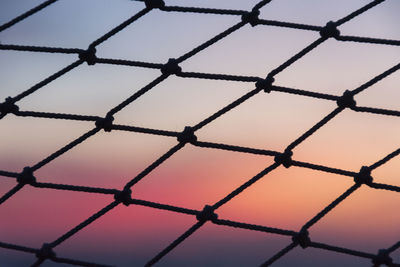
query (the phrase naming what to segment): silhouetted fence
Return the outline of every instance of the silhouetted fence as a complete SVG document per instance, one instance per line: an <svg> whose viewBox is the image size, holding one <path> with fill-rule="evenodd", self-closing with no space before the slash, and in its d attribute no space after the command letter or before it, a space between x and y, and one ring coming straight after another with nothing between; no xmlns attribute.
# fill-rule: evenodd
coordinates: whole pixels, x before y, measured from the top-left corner
<svg viewBox="0 0 400 267"><path fill-rule="evenodd" d="M6 50L74 54L78 57L76 61L19 94L5 99L0 105L0 119L9 114L16 116L85 121L93 121L94 128L34 165L26 167L19 173L0 170L0 176L15 178L16 185L0 199L0 205L25 186L113 195L114 199L111 203L57 239L44 244L41 248L33 248L1 242L0 247L28 253L36 254L37 260L32 266L38 266L46 260L82 266L107 266L88 262L60 257L54 252L54 248L120 204L127 205L139 205L196 216L197 222L163 250L148 261L147 266L153 265L206 223L210 223L293 237L292 242L263 263L264 266L270 265L297 246L304 248L312 247L369 259L375 267L384 264L391 266L400 266L392 261L390 254L400 247L400 241L380 250L374 254L312 241L307 230L346 198L362 186L400 192L400 187L374 182L371 172L400 154L399 148L370 166L362 166L359 173L300 161L292 160L292 150L345 109L389 116L400 116L400 111L358 106L353 97L400 69L399 63L354 89L346 91L340 96L320 93L274 85L274 76L327 40L334 39L338 41L400 46L400 41L366 37L346 36L341 35L338 27L383 2L385 0L375 0L337 21L330 21L324 26L317 26L271 20L259 19L259 10L273 0L262 0L249 11L175 6L168 6L161 0L147 0L143 2L144 8L136 14L90 44L87 49L27 46L8 44L0 44L0 50ZM206 205L203 210L195 210L131 198L131 188L185 145L189 145L270 156L274 156L274 163L263 170L219 201L211 205ZM288 230L227 220L218 218L216 210L260 179L281 165L286 168L296 166L346 176L354 179L354 184L330 204L303 225L299 231ZM177 144L141 172L124 186L122 190L37 182L34 172L102 130L107 131L129 131L177 138ZM329 114L287 146L283 152L201 141L197 140L196 131L203 127L262 91L267 93L274 91L322 99L336 102L337 107ZM182 132L178 132L124 125L113 124L113 116L171 75L193 78L248 82L254 84L254 89L195 125L186 127ZM110 64L159 69L161 73L158 77L110 110L105 117L30 111L20 111L17 102L31 94L85 62L89 65L100 64ZM105 58L98 58L95 51L97 46L153 10L158 9L165 12L183 12L241 16L241 21L179 57L170 59L164 64ZM319 32L320 37L267 74L265 78L259 77L189 72L183 71L179 64L246 25L255 26L267 25ZM58 0L49 0L10 21L0 26L0 32L47 7Z"/></svg>

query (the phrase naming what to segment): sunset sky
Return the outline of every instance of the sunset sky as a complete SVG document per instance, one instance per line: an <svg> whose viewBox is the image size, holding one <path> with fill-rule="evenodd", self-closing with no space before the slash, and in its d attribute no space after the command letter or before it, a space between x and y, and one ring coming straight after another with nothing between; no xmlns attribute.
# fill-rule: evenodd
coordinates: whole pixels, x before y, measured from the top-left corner
<svg viewBox="0 0 400 267"><path fill-rule="evenodd" d="M273 157L198 147L188 144L132 187L132 197L197 210L215 203L275 161ZM195 223L194 216L133 205L127 207L121 204L55 248L57 256L119 266L142 266ZM218 218L297 231L309 220L354 184L353 178L304 168L280 166L217 210ZM120 189L145 168L178 143L176 138L113 130L109 132L101 131L35 172L38 181L43 182ZM197 131L198 140L270 150L282 152L292 142L337 107L336 102L278 92L260 93ZM184 54L240 21L240 16L151 11L97 47L97 57L140 61L163 64ZM101 116L160 75L160 70L128 66L84 63L18 102L20 110ZM115 115L113 123L180 132L187 126L193 126L254 88L254 83L186 78L172 75ZM144 2L124 0L60 0L50 6L0 33L0 44L9 44L86 49L90 43L144 8ZM26 186L0 206L0 241L35 248L53 241L114 200L112 195L43 189ZM344 91L356 88L400 62L400 46L346 42L329 39L276 76L274 85L341 96ZM345 110L293 150L293 159L356 172L363 166L371 165L400 147L400 117L379 115ZM245 26L180 64L183 71L263 77L320 36L318 32L262 25ZM400 193L363 186L310 228L310 237L315 241L376 254L379 249L389 247L400 240ZM156 266L258 266L291 242L290 237L216 225L208 222L159 262ZM25 166L32 166L94 127L94 122L24 117L9 114L0 121L0 170L20 173ZM0 50L0 103L8 96L15 96L78 59L76 54L65 54ZM366 0L274 0L260 10L259 18L323 26L329 21L336 21L372 1ZM341 34L348 35L400 40L400 0L388 0L339 27ZM296 247L272 266L370 266L370 260L317 249ZM358 105L400 111L400 70L355 96ZM165 0L166 5L209 7L250 11L259 0ZM0 26L44 1L39 0L1 0L0 5ZM371 172L375 182L400 186L400 156ZM28 266L36 260L35 255L0 248L0 266ZM0 176L0 198L17 184L14 178ZM47 261L40 266L69 266ZM390 255L400 263L400 249Z"/></svg>

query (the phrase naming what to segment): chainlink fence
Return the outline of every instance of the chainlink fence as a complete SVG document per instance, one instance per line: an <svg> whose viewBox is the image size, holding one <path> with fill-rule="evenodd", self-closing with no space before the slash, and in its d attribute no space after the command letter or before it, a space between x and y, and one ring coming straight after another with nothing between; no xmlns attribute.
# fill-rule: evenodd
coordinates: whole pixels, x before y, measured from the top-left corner
<svg viewBox="0 0 400 267"><path fill-rule="evenodd" d="M263 19L258 18L260 8L268 4L273 0L262 0L250 10L234 10L165 5L164 0L144 0L143 9L90 44L87 49L29 46L9 44L0 44L0 50L6 50L72 54L76 54L77 60L19 94L8 97L0 105L0 119L11 115L25 117L32 117L93 122L93 129L87 132L34 165L25 167L20 174L0 169L0 176L12 178L16 184L13 188L0 198L1 205L25 186L31 187L105 194L113 196L114 200L109 204L55 240L50 240L40 248L27 247L0 241L0 248L35 254L38 259L31 266L39 266L46 261L82 266L107 266L100 263L94 263L57 256L54 249L66 240L114 208L119 205L140 205L195 216L197 220L195 224L174 240L148 262L145 266L152 266L205 224L209 223L230 227L239 228L291 237L292 241L280 251L265 260L262 266L269 266L296 247L320 249L370 259L373 266L400 266L392 260L391 254L400 247L400 241L383 248L374 254L312 241L307 230L350 195L363 186L381 190L400 192L400 187L392 185L374 182L371 172L400 154L400 149L394 150L370 166L362 166L359 172L354 172L292 159L292 150L317 131L344 110L400 117L400 111L359 106L353 97L400 69L400 64L395 65L356 88L346 91L340 96L274 85L274 76L283 71L289 66L329 39L334 39L340 42L354 42L396 46L400 46L400 41L368 37L342 36L338 28L345 23L384 2L384 0L375 0L336 21L328 21L325 26L318 26ZM264 169L214 204L206 205L203 210L196 210L132 198L131 188L186 145L270 156L274 158L274 163ZM354 178L354 184L296 231L251 224L218 218L217 210L236 196L275 169L282 166L288 168L295 166ZM121 190L63 184L38 182L34 172L102 130L106 132L115 131L126 131L177 138L177 144L170 149L126 184ZM338 106L312 127L287 146L284 151L274 151L197 140L195 132L259 93L272 91L321 99L335 102ZM110 110L105 117L46 112L24 111L19 109L18 102L85 62L89 65L100 64L111 64L156 69L160 70L160 75L155 79ZM167 63L161 64L129 60L96 57L96 47L153 10L157 9L166 12L183 12L238 16L242 19L236 24L177 58L170 58ZM113 116L172 75L177 77L245 82L254 84L254 89L234 101L198 123L184 128L182 132L170 131L125 125L113 124ZM179 64L226 37L247 24L259 27L277 26L301 30L319 32L320 37L267 74L265 78L259 77L191 72L184 72ZM6 23L0 26L0 32L7 29L51 5L58 0L49 0Z"/></svg>

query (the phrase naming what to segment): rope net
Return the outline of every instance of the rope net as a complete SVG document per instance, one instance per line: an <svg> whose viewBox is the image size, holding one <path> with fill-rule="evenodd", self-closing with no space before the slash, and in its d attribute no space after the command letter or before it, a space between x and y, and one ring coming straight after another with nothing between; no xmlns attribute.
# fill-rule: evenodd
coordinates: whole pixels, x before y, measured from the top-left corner
<svg viewBox="0 0 400 267"><path fill-rule="evenodd" d="M56 248L68 239L100 218L119 205L137 205L190 215L196 218L197 222L179 236L147 262L146 266L151 266L157 263L199 229L206 224L213 224L228 227L238 228L290 237L292 241L274 255L266 256L265 262L259 262L263 266L269 266L297 247L305 248L314 248L369 259L373 266L399 266L390 255L400 247L400 242L389 244L375 253L370 253L314 241L308 230L353 193L363 187L400 192L400 187L393 185L375 182L371 172L400 154L400 149L389 151L387 155L368 166L361 166L358 172L296 160L292 151L303 142L345 110L374 114L399 117L400 111L360 106L356 102L354 97L399 70L400 62L367 81L357 88L347 90L341 95L336 95L280 86L276 85L274 77L329 39L341 42L354 42L390 46L400 46L400 41L370 37L346 36L341 34L339 27L380 4L385 0L372 1L337 21L329 21L323 26L319 26L263 19L259 18L260 9L269 4L272 0L259 1L251 10L235 10L166 5L163 0L145 0L141 10L94 41L86 49L0 44L0 50L70 54L76 55L76 61L70 64L17 95L8 96L0 105L0 120L7 116L28 117L93 122L93 128L35 164L24 168L20 173L0 169L0 177L14 179L16 185L0 198L1 205L18 193L23 187L30 187L83 192L110 195L112 201L106 206L54 240L50 240L41 247L29 247L0 241L1 248L35 255L37 259L31 266L38 266L47 261L82 266L108 266L103 264L62 257L56 253ZM131 194L133 187L185 146L217 149L273 157L273 163L268 166L218 201L205 206L202 210L196 210L134 198ZM289 168L293 166L348 177L354 181L352 185L312 218L307 221L298 231L277 228L266 225L258 225L219 218L217 210L277 168ZM100 132L125 131L172 138L176 138L176 144L125 184L124 188L116 189L41 182L35 173L50 162ZM277 151L202 141L195 134L199 130L258 94L276 92L319 99L333 103L337 106L327 115L293 141L282 151ZM102 58L96 56L96 47L156 9L160 12L179 12L237 16L241 18L239 22L230 27L177 58L171 58L163 64L122 59ZM109 110L105 116L89 116L73 114L20 110L17 102L35 93L45 86L84 63L88 65L105 64L129 66L159 70L159 76ZM117 124L114 123L114 116L119 112L153 89L157 85L164 82L170 76L199 79L220 80L253 84L253 89L194 125L187 126L180 132ZM266 27L273 26L320 33L318 38L268 73L263 77L193 72L186 72L180 64L245 26ZM0 26L0 33L55 3L58 0L49 0L28 11Z"/></svg>

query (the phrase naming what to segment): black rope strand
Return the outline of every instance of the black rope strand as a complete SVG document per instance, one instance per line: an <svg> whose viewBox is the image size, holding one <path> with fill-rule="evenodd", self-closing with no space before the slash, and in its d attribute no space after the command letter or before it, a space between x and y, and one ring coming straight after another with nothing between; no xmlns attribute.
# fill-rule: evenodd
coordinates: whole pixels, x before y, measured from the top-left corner
<svg viewBox="0 0 400 267"><path fill-rule="evenodd" d="M43 9L58 1L59 0L48 0L37 6L31 9L17 17L6 23L0 26L0 32L3 31L8 28L25 19L29 17Z"/></svg>
<svg viewBox="0 0 400 267"><path fill-rule="evenodd" d="M191 227L185 232L175 240L163 250L159 253L153 258L145 265L147 267L151 266L158 262L158 261L172 250L186 239L196 231L202 226L203 226L204 222L198 222Z"/></svg>

